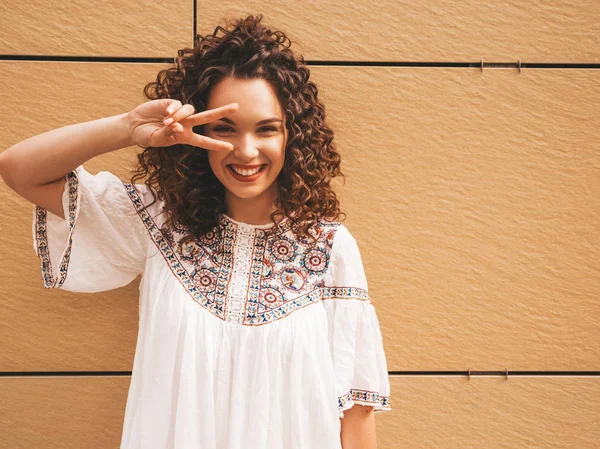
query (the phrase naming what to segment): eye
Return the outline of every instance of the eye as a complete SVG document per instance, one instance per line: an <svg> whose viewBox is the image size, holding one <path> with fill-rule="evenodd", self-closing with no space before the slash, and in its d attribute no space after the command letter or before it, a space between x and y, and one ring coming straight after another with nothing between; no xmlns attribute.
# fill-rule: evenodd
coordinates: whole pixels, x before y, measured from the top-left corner
<svg viewBox="0 0 600 449"><path fill-rule="evenodd" d="M212 129L216 132L229 132L234 130L231 127L227 126L218 126Z"/></svg>
<svg viewBox="0 0 600 449"><path fill-rule="evenodd" d="M259 133L261 131L273 132L277 132L277 128L273 127L266 126L268 127L263 127L259 129Z"/></svg>

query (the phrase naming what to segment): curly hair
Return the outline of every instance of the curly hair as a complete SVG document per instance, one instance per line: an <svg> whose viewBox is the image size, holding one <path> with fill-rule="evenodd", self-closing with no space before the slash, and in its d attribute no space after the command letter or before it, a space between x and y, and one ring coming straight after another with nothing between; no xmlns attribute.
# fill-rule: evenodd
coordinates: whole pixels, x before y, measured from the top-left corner
<svg viewBox="0 0 600 449"><path fill-rule="evenodd" d="M211 90L223 77L232 76L242 79L261 78L272 85L285 113L288 136L283 167L277 178L278 196L274 204L276 210L269 216L276 225L275 216L286 217L291 221L294 234L300 238L310 236L314 243L310 230L319 219L335 220L346 213L341 212L339 202L330 184L333 177L340 175L345 178L340 169L341 158L333 141L334 134L325 121L325 108L319 99L317 86L309 80L310 72L302 56L296 58L290 49L291 41L283 32L271 30L261 23L262 15L251 16L217 27L211 35L197 35L193 49L179 49L174 66L159 72L155 82L148 83L143 90L149 100L169 98L193 105L196 112L205 111ZM213 173L208 160L208 153L186 144L177 144L167 147L149 147L139 154L131 183L148 176L145 184L149 187L154 199L147 207L156 202L155 190L164 204L163 212L168 213L164 228L176 223L189 230L183 241L199 238L218 225L218 213L226 213L225 188ZM203 126L199 125L193 131L203 135Z"/></svg>

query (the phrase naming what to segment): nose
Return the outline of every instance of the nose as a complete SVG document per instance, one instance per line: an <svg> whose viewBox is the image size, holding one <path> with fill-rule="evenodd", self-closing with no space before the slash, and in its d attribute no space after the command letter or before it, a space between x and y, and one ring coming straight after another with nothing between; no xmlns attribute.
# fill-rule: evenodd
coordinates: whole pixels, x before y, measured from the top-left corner
<svg viewBox="0 0 600 449"><path fill-rule="evenodd" d="M259 151L257 141L250 132L245 134L241 135L237 142L233 142L234 147L233 152L236 158L241 161L251 161L259 155Z"/></svg>

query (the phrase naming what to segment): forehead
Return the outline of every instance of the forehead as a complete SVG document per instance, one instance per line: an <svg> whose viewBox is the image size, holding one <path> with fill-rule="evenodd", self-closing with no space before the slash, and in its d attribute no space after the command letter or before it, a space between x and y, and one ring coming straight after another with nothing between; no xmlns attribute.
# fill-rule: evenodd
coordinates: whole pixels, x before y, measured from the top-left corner
<svg viewBox="0 0 600 449"><path fill-rule="evenodd" d="M266 81L262 78L244 79L240 79L232 77L226 77L215 85L209 96L207 104L207 109L212 109L232 103L238 103L239 107L238 111L230 117L255 114L275 116L282 117L282 109L277 97L275 89Z"/></svg>

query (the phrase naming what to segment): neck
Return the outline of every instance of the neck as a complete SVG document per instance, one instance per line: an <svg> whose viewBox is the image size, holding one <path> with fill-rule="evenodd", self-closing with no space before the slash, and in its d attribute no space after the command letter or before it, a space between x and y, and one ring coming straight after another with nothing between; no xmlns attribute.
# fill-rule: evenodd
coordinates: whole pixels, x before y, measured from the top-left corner
<svg viewBox="0 0 600 449"><path fill-rule="evenodd" d="M276 183L272 183L271 187L256 197L250 198L241 198L234 195L226 190L225 198L227 206L227 215L233 219L242 222L254 225L260 225L272 223L270 216L272 212L276 210L274 204L277 197L277 188Z"/></svg>

